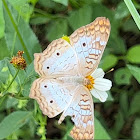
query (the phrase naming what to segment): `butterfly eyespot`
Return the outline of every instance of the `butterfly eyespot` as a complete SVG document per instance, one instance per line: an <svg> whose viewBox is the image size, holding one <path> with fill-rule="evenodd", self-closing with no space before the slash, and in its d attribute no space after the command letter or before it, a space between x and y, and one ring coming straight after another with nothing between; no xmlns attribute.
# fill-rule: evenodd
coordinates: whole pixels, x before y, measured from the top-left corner
<svg viewBox="0 0 140 140"><path fill-rule="evenodd" d="M49 67L46 68L49 69Z"/></svg>
<svg viewBox="0 0 140 140"><path fill-rule="evenodd" d="M61 54L58 52L55 54L58 56Z"/></svg>
<svg viewBox="0 0 140 140"><path fill-rule="evenodd" d="M86 43L83 43L83 46L86 46Z"/></svg>
<svg viewBox="0 0 140 140"><path fill-rule="evenodd" d="M53 103L53 100L51 100L50 103Z"/></svg>
<svg viewBox="0 0 140 140"><path fill-rule="evenodd" d="M45 85L44 88L47 88L47 85Z"/></svg>

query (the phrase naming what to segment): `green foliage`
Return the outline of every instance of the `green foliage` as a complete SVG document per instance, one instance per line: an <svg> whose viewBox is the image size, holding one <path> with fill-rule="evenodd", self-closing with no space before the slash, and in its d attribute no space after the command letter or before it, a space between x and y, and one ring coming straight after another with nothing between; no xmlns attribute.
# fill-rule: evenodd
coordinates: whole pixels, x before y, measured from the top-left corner
<svg viewBox="0 0 140 140"><path fill-rule="evenodd" d="M140 63L139 55L140 49L140 45L135 45L137 46L133 46L128 50L127 54L127 58L129 62L134 63Z"/></svg>
<svg viewBox="0 0 140 140"><path fill-rule="evenodd" d="M114 55L110 54L106 56L105 56L101 65L102 69L105 71L106 71L113 67L117 64L118 60L118 58Z"/></svg>
<svg viewBox="0 0 140 140"><path fill-rule="evenodd" d="M5 57L9 57L10 55L9 51L6 44L5 38L1 38L0 41L0 51L1 49L0 54L0 60L4 58Z"/></svg>
<svg viewBox="0 0 140 140"><path fill-rule="evenodd" d="M140 84L140 68L136 66L128 65L127 66L131 73L136 79Z"/></svg>
<svg viewBox="0 0 140 140"><path fill-rule="evenodd" d="M41 51L40 50L40 49L38 41L36 38L36 37L33 32L30 28L28 24L24 22L24 21L19 15L16 10L12 8L10 4L6 3L6 0L3 0L4 13L5 25L5 36L7 44L7 46L10 52L11 52L11 56L17 52L19 50L23 50L25 53L25 58L26 58L28 63L31 63L33 59L33 53Z"/></svg>
<svg viewBox="0 0 140 140"><path fill-rule="evenodd" d="M28 0L21 0L23 1L19 0L8 0L11 5L15 8L23 19L27 22L29 22L30 17L33 11L33 7L29 5Z"/></svg>
<svg viewBox="0 0 140 140"><path fill-rule="evenodd" d="M2 1L0 1L0 37L1 39L4 35L4 30L5 26L3 14L2 3Z"/></svg>
<svg viewBox="0 0 140 140"><path fill-rule="evenodd" d="M60 38L64 35L67 35L68 31L68 29L67 20L63 19L61 20L57 20L56 22L52 23L53 25L54 26L50 25L50 27L47 27L47 39L50 41L57 39L55 38Z"/></svg>
<svg viewBox="0 0 140 140"><path fill-rule="evenodd" d="M116 70L114 75L115 77L115 81L117 85L129 85L130 84L130 80L132 76L130 72L127 68L121 68L117 70Z"/></svg>
<svg viewBox="0 0 140 140"><path fill-rule="evenodd" d="M103 57L99 66L106 72L105 77L109 79L113 82L113 87L108 93L108 98L106 103L102 103L97 99L93 98L95 109L95 139L139 139L140 137L139 133L140 129L140 110L139 108L140 104L139 99L140 101L140 56L139 58L140 50L140 33L137 24L139 27L139 16L135 8L140 9L140 4L134 0L134 4L126 0L122 1L120 0L116 1L102 0L68 0L1 0L0 3L0 77L0 139L72 139L69 135L69 133L73 127L73 123L69 117L66 118L64 122L60 125L57 124L58 117L50 120L42 114L36 101L30 99L29 96L31 84L38 76L34 70L33 58L34 53L38 53L45 49L50 42L65 35L69 35L78 28L92 22L96 17L103 16L109 18L111 25L111 33ZM23 55L27 62L27 66L25 70L18 70L10 64L11 58L20 50L24 51ZM110 68L114 68L114 71L109 72ZM130 11L134 19L131 17Z"/></svg>
<svg viewBox="0 0 140 140"><path fill-rule="evenodd" d="M139 128L140 124L140 118L137 118L134 123L133 128L133 139L139 139L140 137L140 132L139 134L140 130L140 126Z"/></svg>
<svg viewBox="0 0 140 140"><path fill-rule="evenodd" d="M94 120L96 128L95 126L95 139L109 139L107 140L111 139L107 132L106 131L104 127L103 129L103 127L99 121L95 118Z"/></svg>
<svg viewBox="0 0 140 140"><path fill-rule="evenodd" d="M55 2L60 3L66 6L68 5L68 0L52 0Z"/></svg>
<svg viewBox="0 0 140 140"><path fill-rule="evenodd" d="M124 18L129 15L129 10L128 10L126 5L122 0L118 5L116 9L115 16L115 18L120 20Z"/></svg>
<svg viewBox="0 0 140 140"><path fill-rule="evenodd" d="M74 30L75 30L80 27L89 23L90 23L92 18L91 19L92 15L92 8L88 5L89 6L84 6L84 7L79 9L76 11L72 11L69 16L68 19L70 27ZM87 15L88 12L88 17Z"/></svg>
<svg viewBox="0 0 140 140"><path fill-rule="evenodd" d="M139 113L140 111L139 105L140 97L140 92L139 92L137 93L136 93L132 100L130 108L130 110L129 114L131 115L137 113Z"/></svg>
<svg viewBox="0 0 140 140"><path fill-rule="evenodd" d="M0 124L0 133L1 131L0 135L0 139L2 139L8 136L17 130L21 127L28 121L29 117L31 117L31 112L25 111L18 111L11 113L11 114L4 118L4 119Z"/></svg>

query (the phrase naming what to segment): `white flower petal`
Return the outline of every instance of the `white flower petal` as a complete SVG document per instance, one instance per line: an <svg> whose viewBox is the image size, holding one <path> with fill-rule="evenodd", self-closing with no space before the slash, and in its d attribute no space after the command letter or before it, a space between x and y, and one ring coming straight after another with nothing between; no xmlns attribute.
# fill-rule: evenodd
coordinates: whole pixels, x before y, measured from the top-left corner
<svg viewBox="0 0 140 140"><path fill-rule="evenodd" d="M101 91L96 89L92 89L94 90L91 90L91 94L96 98L100 100L101 102L105 102L108 96L108 95L105 91Z"/></svg>
<svg viewBox="0 0 140 140"><path fill-rule="evenodd" d="M98 78L94 80L95 84L93 85L95 89L97 89L101 91L106 91L110 90L111 86L112 86L112 82L110 80L103 78Z"/></svg>
<svg viewBox="0 0 140 140"><path fill-rule="evenodd" d="M99 68L95 70L91 75L94 79L99 78L103 78L105 74L104 71L100 68Z"/></svg>

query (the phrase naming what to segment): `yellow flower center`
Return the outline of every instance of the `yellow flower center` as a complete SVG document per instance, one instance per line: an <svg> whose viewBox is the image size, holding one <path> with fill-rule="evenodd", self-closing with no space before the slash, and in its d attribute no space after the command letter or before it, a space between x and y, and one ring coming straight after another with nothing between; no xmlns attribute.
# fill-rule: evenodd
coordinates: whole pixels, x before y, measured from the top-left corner
<svg viewBox="0 0 140 140"><path fill-rule="evenodd" d="M66 40L70 45L70 38L67 36L63 36L62 39Z"/></svg>
<svg viewBox="0 0 140 140"><path fill-rule="evenodd" d="M91 75L87 76L86 75L87 83L85 86L90 90L93 89L94 79Z"/></svg>

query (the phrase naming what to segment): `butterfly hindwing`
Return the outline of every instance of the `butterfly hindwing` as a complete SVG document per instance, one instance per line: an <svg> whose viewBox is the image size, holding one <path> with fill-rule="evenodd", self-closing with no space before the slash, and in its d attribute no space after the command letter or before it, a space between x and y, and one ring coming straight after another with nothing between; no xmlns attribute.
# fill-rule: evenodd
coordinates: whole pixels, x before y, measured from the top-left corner
<svg viewBox="0 0 140 140"><path fill-rule="evenodd" d="M79 66L79 70L82 75L85 76L89 75L97 68L101 58L106 45L109 37L110 31L110 24L109 20L103 17L98 17L100 18L97 18L91 23L76 30L70 37L70 42L71 46L73 46L76 52L78 58Z"/></svg>
<svg viewBox="0 0 140 140"><path fill-rule="evenodd" d="M71 116L72 119L75 125L70 134L75 139L93 139L94 137L94 118L93 101L90 92L83 86L79 86L75 91L74 96L68 108L65 110L60 118L59 123L61 123L64 119L67 116Z"/></svg>
<svg viewBox="0 0 140 140"><path fill-rule="evenodd" d="M40 109L41 109L44 115L46 115L51 118L54 117L62 112L67 106L72 99L73 95L74 92L73 92L76 86L72 84L66 84L59 80L55 79L40 78L36 80L35 80L32 85L30 93L30 97L37 100L38 104L40 105Z"/></svg>

